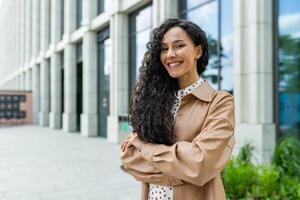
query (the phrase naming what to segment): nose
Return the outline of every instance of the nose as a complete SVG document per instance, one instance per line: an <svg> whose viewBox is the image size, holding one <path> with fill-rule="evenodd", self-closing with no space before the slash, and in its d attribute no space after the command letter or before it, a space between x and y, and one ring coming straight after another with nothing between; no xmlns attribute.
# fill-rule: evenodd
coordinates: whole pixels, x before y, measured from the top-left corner
<svg viewBox="0 0 300 200"><path fill-rule="evenodd" d="M171 48L169 48L167 54L167 58L174 58L176 56L176 52Z"/></svg>

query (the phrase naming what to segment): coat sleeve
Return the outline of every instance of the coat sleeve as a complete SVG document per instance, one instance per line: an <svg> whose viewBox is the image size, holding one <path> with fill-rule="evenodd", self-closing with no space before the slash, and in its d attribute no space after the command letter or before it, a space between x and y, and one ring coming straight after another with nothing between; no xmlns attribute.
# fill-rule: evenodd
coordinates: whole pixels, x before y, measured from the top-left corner
<svg viewBox="0 0 300 200"><path fill-rule="evenodd" d="M143 146L141 153L142 157L163 173L173 176L187 182L200 186L202 186L220 173L230 158L234 142L234 107L233 97L229 94L220 93L222 94L217 95L211 104L207 117L202 128L208 128L206 132L202 134L198 134L193 140L192 142L180 141L170 146L148 143Z"/></svg>
<svg viewBox="0 0 300 200"><path fill-rule="evenodd" d="M130 174L138 181L148 183L152 183L160 185L169 186L176 186L184 184L180 179L164 174L154 167L150 162L145 160L141 155L141 154L136 148L132 147L129 148L127 148L123 153L121 150L120 156L123 163L124 169Z"/></svg>

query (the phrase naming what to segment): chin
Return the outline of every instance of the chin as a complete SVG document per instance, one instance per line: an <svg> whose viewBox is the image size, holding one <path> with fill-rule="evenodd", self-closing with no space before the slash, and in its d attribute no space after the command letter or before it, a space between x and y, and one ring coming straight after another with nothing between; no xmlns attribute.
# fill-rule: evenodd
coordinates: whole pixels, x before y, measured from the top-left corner
<svg viewBox="0 0 300 200"><path fill-rule="evenodd" d="M169 75L171 78L178 79L180 76L176 74L170 74L169 72Z"/></svg>

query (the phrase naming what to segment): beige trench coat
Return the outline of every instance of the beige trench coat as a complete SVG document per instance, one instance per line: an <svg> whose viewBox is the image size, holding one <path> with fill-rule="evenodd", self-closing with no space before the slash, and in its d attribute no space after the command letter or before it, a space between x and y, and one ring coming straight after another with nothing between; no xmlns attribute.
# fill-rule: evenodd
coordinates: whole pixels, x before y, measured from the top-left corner
<svg viewBox="0 0 300 200"><path fill-rule="evenodd" d="M202 85L183 98L177 114L174 129L177 138L177 142L171 146L146 143L140 152L132 146L124 151L126 152L121 152L121 159L127 172L131 174L135 179L142 182L142 200L147 200L149 182L152 183L173 187L174 195L174 200L225 200L226 198L220 174L221 170L225 167L226 163L230 159L234 142L234 128L235 124L234 111L234 103L232 95L226 92L214 90L206 80ZM207 128L206 132L202 131Z"/></svg>

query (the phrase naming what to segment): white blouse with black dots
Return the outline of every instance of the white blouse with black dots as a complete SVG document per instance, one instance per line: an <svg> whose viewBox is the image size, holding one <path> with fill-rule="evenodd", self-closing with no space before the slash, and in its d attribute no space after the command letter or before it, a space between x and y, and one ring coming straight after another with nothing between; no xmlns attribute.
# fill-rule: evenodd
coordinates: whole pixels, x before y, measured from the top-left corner
<svg viewBox="0 0 300 200"><path fill-rule="evenodd" d="M148 200L173 200L173 189L172 187L162 186L150 183L149 186ZM181 99L185 96L189 94L195 89L201 85L204 81L204 80L200 78L200 79L191 85L183 89L180 89L176 95L177 98L176 99L175 104L172 109L172 113L175 119L181 102Z"/></svg>

